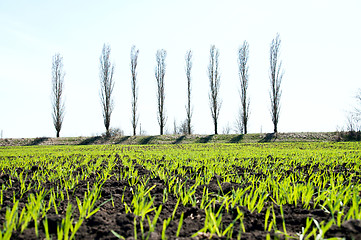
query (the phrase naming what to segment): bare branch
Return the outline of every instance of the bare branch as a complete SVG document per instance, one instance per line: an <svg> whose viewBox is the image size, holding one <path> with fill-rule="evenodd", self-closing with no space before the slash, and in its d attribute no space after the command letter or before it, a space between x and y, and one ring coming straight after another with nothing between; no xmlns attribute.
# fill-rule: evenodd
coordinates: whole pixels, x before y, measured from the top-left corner
<svg viewBox="0 0 361 240"><path fill-rule="evenodd" d="M280 109L280 101L282 92L281 91L281 84L284 72L282 68L282 63L279 59L280 44L281 42L279 34L277 34L276 38L272 40L272 42L270 48L270 82L271 88L270 92L271 108L271 114L272 120L274 127L274 133L277 133L278 129L277 130L278 125Z"/></svg>
<svg viewBox="0 0 361 240"><path fill-rule="evenodd" d="M157 64L155 68L155 76L157 83L157 91L158 109L158 113L157 117L160 128L160 135L163 135L164 127L166 123L165 111L164 106L165 97L164 84L164 79L166 67L165 62L166 55L166 51L163 49L157 51L156 56L156 60Z"/></svg>
<svg viewBox="0 0 361 240"><path fill-rule="evenodd" d="M138 95L137 76L137 70L136 72L138 57L139 51L134 45L131 50L131 65L130 63L132 77L131 81L132 95L132 118L131 120L133 129L133 133L134 137L136 134L136 130L138 122L138 115L137 110L138 104L137 106L138 100Z"/></svg>
<svg viewBox="0 0 361 240"><path fill-rule="evenodd" d="M361 119L361 88L360 90L359 88L358 93L355 97L358 103L358 105L359 106L355 107L355 112L354 114L356 118Z"/></svg>
<svg viewBox="0 0 361 240"><path fill-rule="evenodd" d="M214 133L218 135L218 120L221 104L221 102L218 95L219 93L220 84L219 63L219 50L214 47L216 46L212 45L210 49L210 60L208 68L208 75L210 83L210 94L209 92L210 108L212 117L214 124Z"/></svg>
<svg viewBox="0 0 361 240"><path fill-rule="evenodd" d="M100 94L102 107L104 124L106 129L106 136L111 136L109 131L111 116L114 106L112 95L113 90L114 86L113 78L114 66L110 61L110 52L111 50L109 45L104 44L103 46L102 53L100 57L100 77L101 89Z"/></svg>
<svg viewBox="0 0 361 240"><path fill-rule="evenodd" d="M56 136L59 137L63 121L65 108L64 105L63 98L63 94L64 76L65 74L63 70L63 60L62 56L58 53L53 56L52 67L52 104L53 112L52 114L53 122L56 132Z"/></svg>

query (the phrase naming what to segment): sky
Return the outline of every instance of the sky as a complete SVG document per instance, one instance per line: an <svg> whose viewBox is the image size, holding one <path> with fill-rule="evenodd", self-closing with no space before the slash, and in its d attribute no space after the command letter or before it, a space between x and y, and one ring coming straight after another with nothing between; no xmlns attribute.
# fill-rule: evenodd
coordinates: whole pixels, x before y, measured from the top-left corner
<svg viewBox="0 0 361 240"><path fill-rule="evenodd" d="M207 72L210 46L214 44L219 51L219 67L221 75L220 97L222 102L219 119L219 133L224 132L228 125L232 133L240 106L237 50L245 40L249 43L249 78L250 116L248 129L250 133L273 132L273 126L270 113L269 49L272 40L279 32L281 41L280 57L284 71L282 86L281 109L278 127L279 132L313 132L334 131L345 126L347 113L356 103L355 96L361 87L361 0L306 0L302 1L284 0L167 0L110 0L106 1L84 0L74 1L0 0L0 130L5 138L54 137L56 133L52 122L51 91L51 74L52 58L57 52L63 56L64 72L65 116L60 136L95 136L105 132L100 101L99 59L104 43L111 46L111 60L114 64L114 109L111 119L111 127L121 129L125 135L132 135L131 117L130 51L133 44L139 49L138 68L139 100L139 122L146 135L158 135L156 81L154 71L156 64L156 50L163 49L167 50L165 82L165 106L167 119L166 132L173 133L174 120L179 125L186 117L187 86L185 71L185 54L190 48L193 53L192 86L193 126L196 134L212 134L214 130L209 105L209 81Z"/></svg>

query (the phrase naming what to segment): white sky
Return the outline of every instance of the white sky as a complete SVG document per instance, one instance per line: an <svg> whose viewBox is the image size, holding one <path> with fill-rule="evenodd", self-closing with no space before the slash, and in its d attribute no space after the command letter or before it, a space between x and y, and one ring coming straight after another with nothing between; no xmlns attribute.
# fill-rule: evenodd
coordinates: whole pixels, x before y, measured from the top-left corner
<svg viewBox="0 0 361 240"><path fill-rule="evenodd" d="M361 85L361 0L306 0L302 1L284 0L271 1L267 0L183 0L83 1L22 1L0 0L0 129L7 138L55 136L51 115L51 70L52 56L59 52L63 57L65 76L65 103L66 111L61 136L90 136L104 132L100 101L99 59L104 42L111 45L111 57L115 65L114 111L111 120L111 127L122 128L127 136L131 134L130 50L133 44L140 50L138 66L140 123L147 134L154 135L160 133L156 115L156 81L154 75L156 50L162 48L167 51L165 84L166 96L167 129L172 132L174 118L179 122L185 119L186 89L185 64L184 57L188 48L193 50L193 103L194 107L193 122L195 133L204 134L213 134L213 126L209 108L207 69L210 45L215 44L220 53L221 88L220 95L223 102L219 119L219 133L228 124L233 127L240 103L238 91L239 85L237 62L237 49L246 39L250 46L249 75L249 91L251 112L248 132L273 132L273 127L269 111L269 48L272 40L279 32L281 39L281 56L285 72L282 85L281 109L279 127L279 132L324 131L335 131L337 127L345 125L345 114L355 102L354 97Z"/></svg>

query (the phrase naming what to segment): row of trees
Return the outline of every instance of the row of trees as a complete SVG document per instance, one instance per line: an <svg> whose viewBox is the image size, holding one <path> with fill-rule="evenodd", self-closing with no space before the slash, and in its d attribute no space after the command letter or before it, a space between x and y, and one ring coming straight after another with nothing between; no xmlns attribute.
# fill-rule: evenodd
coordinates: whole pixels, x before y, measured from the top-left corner
<svg viewBox="0 0 361 240"><path fill-rule="evenodd" d="M109 45L104 44L100 58L100 97L102 108L102 113L107 136L110 136L110 125L111 117L114 107L113 95L114 83L113 79L114 67L110 60L110 55L111 49ZM270 46L270 98L271 106L270 111L275 133L278 131L278 126L280 110L281 90L281 85L283 74L282 63L279 58L281 41L278 33L275 39L273 39ZM249 77L248 73L249 45L245 40L238 51L238 69L240 84L240 99L241 105L237 124L240 131L247 135L247 128L249 120L250 104L250 100L248 96L248 89ZM63 92L64 80L63 59L60 54L55 54L53 58L52 67L52 103L53 109L52 116L57 138L59 137L64 117L64 108ZM222 103L219 95L220 83L219 60L219 50L213 45L211 45L208 69L209 87L210 85L209 95L210 109L214 127L214 134L218 134L218 120ZM165 86L166 58L167 54L166 50L162 49L156 52L156 58L155 77L157 85L157 118L160 129L160 135L163 135L167 119L165 112ZM131 119L133 135L136 135L136 131L138 124L139 115L138 110L138 91L137 66L139 51L134 45L131 49L130 59L131 81L132 98L131 101ZM187 92L186 117L182 130L186 134L192 134L192 117L193 113L192 98L192 51L188 50L185 56L185 69L187 84Z"/></svg>

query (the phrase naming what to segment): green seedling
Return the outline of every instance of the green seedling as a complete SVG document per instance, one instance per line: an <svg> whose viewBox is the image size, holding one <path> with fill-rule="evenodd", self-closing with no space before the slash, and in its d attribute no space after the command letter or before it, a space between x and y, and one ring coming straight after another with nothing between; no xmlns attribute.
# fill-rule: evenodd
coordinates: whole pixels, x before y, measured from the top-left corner
<svg viewBox="0 0 361 240"><path fill-rule="evenodd" d="M167 239L166 236L166 230L171 220L171 218L168 218L164 220L163 223L162 233L161 238L162 240L166 240Z"/></svg>
<svg viewBox="0 0 361 240"><path fill-rule="evenodd" d="M138 230L146 218L150 227L155 220L160 206L154 206L155 201L149 190L150 179L157 178L164 180L165 189L161 200L163 205L175 197L177 204L170 219L174 220L180 204L199 208L207 212L207 234L222 235L232 239L233 225L224 226L220 217L242 207L248 208L252 213L265 211L264 230L282 233L284 238L299 238L305 239L322 238L319 228L325 233L328 229L330 223L320 223L318 228L312 219L308 221L298 236L287 236L284 219L282 223L282 232L277 229L273 206L293 205L298 208L311 209L323 209L337 226L350 219L361 219L360 197L361 185L358 174L361 170L361 163L359 159L361 152L360 144L355 142L341 143L274 143L270 144L259 143L251 144L205 144L126 146L121 145L107 146L60 146L8 147L0 150L0 170L12 176L0 187L0 207L4 208L5 192L13 205L29 192L41 193L50 181L53 187L45 199L35 194L27 199L25 207L16 210L12 219L10 215L13 208L3 212L2 237L11 235L12 231L23 232L34 220L34 236L39 231L39 219L46 219L46 213L51 210L61 215L59 208L69 199L76 199L74 195L80 182L95 176L97 187L103 188L102 184L113 177L129 184L131 188L123 190L121 201L127 213L131 212L139 216ZM93 216L100 207L98 203L100 196L90 196L95 187L89 184L85 199L81 196L76 202L77 207L82 216L78 219L70 218L73 222L69 225L68 238L70 238L86 218ZM229 194L215 193L209 193L209 181L216 173L225 181L240 185ZM141 176L134 164L141 165L145 169L151 172L147 175ZM33 166L39 166L39 170L28 174L18 168L29 169ZM242 212L236 212L231 222L238 217L237 223L242 223L243 217ZM214 210L215 203L222 205L222 211ZM130 201L125 197L129 192L133 195ZM63 240L65 228L59 226L59 233L63 232ZM244 232L244 225L240 224L240 234ZM148 229L144 226L142 238L146 238L144 232ZM117 164L122 161L122 168L118 169ZM160 216L152 227L159 224ZM112 206L116 206L112 197L108 201L112 201ZM203 189L197 189L201 184ZM9 193L10 186L14 188ZM164 224L166 230L169 224Z"/></svg>
<svg viewBox="0 0 361 240"><path fill-rule="evenodd" d="M46 216L43 222L44 228L46 239L46 240L50 240L51 239L49 233L48 220Z"/></svg>
<svg viewBox="0 0 361 240"><path fill-rule="evenodd" d="M183 222L184 212L182 212L179 222L176 234L176 237L179 237L180 232Z"/></svg>
<svg viewBox="0 0 361 240"><path fill-rule="evenodd" d="M6 210L5 221L4 225L4 229L1 231L0 232L0 239L4 239L8 240L11 239L12 233L15 228L16 228L16 224L18 212L18 207L19 201L16 201L11 210L8 207Z"/></svg>
<svg viewBox="0 0 361 240"><path fill-rule="evenodd" d="M101 194L101 186L95 185L92 190L84 193L84 199L82 203L79 199L79 198L76 197L77 205L79 210L80 218L81 219L90 217L98 211L99 211L100 207L99 205L96 209L95 207L96 201L101 197L100 192Z"/></svg>
<svg viewBox="0 0 361 240"><path fill-rule="evenodd" d="M153 232L155 229L156 224L160 215L162 209L162 205L160 205L152 221L150 221L150 219L147 215L147 218L149 226L149 233Z"/></svg>
<svg viewBox="0 0 361 240"><path fill-rule="evenodd" d="M134 221L133 225L134 223L134 239L137 240L137 221L135 216Z"/></svg>
<svg viewBox="0 0 361 240"><path fill-rule="evenodd" d="M119 239L125 240L125 238L119 234L112 230L111 231L113 234L115 236Z"/></svg>

